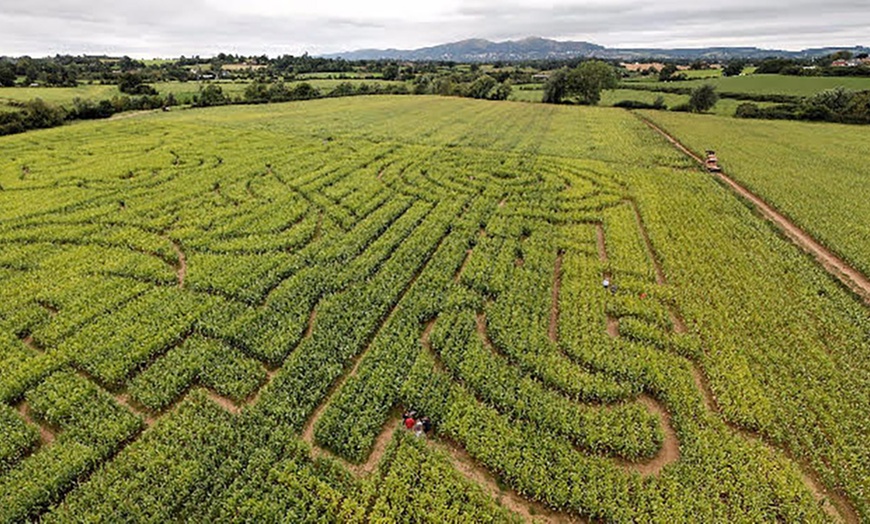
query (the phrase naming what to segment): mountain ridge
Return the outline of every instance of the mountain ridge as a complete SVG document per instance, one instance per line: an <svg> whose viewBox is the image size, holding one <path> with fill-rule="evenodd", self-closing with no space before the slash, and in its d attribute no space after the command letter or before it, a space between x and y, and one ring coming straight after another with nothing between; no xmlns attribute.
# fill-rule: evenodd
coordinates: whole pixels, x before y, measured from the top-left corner
<svg viewBox="0 0 870 524"><path fill-rule="evenodd" d="M610 48L584 41L563 41L532 36L518 40L494 41L477 38L472 38L444 44L413 49L366 49L321 55L327 58L342 58L348 60L379 60L480 62L588 58L631 60L649 59L662 60L689 59L725 60L742 58L751 59L770 57L797 58L808 58L826 55L843 49L857 53L870 53L870 48L862 46L844 47L822 47L791 51L753 47L726 47L720 46L697 48Z"/></svg>

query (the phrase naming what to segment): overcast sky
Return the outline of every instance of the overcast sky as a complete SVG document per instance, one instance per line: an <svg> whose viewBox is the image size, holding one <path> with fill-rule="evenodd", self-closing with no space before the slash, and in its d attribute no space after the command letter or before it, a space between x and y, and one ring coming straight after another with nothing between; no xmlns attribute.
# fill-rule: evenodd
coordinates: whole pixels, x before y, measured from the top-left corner
<svg viewBox="0 0 870 524"><path fill-rule="evenodd" d="M0 55L107 54L140 57L210 56L222 51L247 55L318 54L374 47L416 48L468 38L517 39L529 36L588 41L610 47L674 47L751 46L796 50L808 47L870 45L870 0L563 0L559 2L538 2L530 0L431 0L425 3L408 0L151 0L0 0Z"/></svg>

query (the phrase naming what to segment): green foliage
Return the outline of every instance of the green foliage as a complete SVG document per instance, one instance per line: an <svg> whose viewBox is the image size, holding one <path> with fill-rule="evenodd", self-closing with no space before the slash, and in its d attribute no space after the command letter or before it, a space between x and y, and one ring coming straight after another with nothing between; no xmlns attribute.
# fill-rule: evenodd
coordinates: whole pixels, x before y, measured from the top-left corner
<svg viewBox="0 0 870 524"><path fill-rule="evenodd" d="M719 98L714 86L709 84L706 84L692 90L688 104L692 111L698 113L708 111L715 105Z"/></svg>
<svg viewBox="0 0 870 524"><path fill-rule="evenodd" d="M230 101L225 95L221 86L217 84L207 84L200 87L200 90L198 94L194 99L194 105L204 107L223 105L230 103Z"/></svg>
<svg viewBox="0 0 870 524"><path fill-rule="evenodd" d="M16 414L14 410L4 405L0 405L0 475L15 464L35 447L39 438L38 433L35 428L25 423L25 421Z"/></svg>
<svg viewBox="0 0 870 524"><path fill-rule="evenodd" d="M723 76L728 77L732 77L742 75L743 71L746 66L746 62L739 60L732 60L727 63L723 69Z"/></svg>
<svg viewBox="0 0 870 524"><path fill-rule="evenodd" d="M567 97L567 85L568 73L566 69L560 69L551 73L544 85L544 92L542 102L545 103L556 104L561 103L563 99Z"/></svg>
<svg viewBox="0 0 870 524"><path fill-rule="evenodd" d="M617 86L618 80L615 69L607 63L595 60L591 60L582 63L574 69L557 71L551 75L544 87L544 95L543 102L548 103L559 103L568 98L575 98L580 104L595 105L600 101L601 91L605 89L612 89Z"/></svg>
<svg viewBox="0 0 870 524"><path fill-rule="evenodd" d="M809 464L825 485L846 494L862 518L867 514L866 390L867 315L851 296L714 181L627 111L423 97L371 97L153 114L118 122L94 122L1 139L10 161L0 165L0 458L0 521L484 521L511 520L468 474L468 460L496 477L499 487L558 511L605 521L820 522L827 518L801 478L800 463ZM861 173L862 133L823 125L815 129L656 112L665 127L692 131L687 139L698 151L713 142L726 168L830 244L860 260ZM378 466L374 462L408 406L431 416L436 434L418 440L400 429ZM11 408L22 402L55 439L37 445L36 428ZM283 97L293 85L265 81L266 90ZM453 86L475 81L468 71L457 71ZM244 86L222 82L228 96L239 96ZM600 285L605 272L619 288L611 293ZM829 198L818 192L819 172L824 174ZM310 426L312 443L298 438Z"/></svg>

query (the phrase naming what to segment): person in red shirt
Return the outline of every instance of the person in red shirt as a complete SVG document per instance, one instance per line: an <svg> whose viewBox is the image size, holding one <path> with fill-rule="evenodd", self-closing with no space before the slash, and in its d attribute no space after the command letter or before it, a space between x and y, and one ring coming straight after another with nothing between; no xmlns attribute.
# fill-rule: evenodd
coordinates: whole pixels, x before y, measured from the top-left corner
<svg viewBox="0 0 870 524"><path fill-rule="evenodd" d="M409 430L413 429L414 426L416 422L414 418L412 417L406 417L404 423L405 427Z"/></svg>

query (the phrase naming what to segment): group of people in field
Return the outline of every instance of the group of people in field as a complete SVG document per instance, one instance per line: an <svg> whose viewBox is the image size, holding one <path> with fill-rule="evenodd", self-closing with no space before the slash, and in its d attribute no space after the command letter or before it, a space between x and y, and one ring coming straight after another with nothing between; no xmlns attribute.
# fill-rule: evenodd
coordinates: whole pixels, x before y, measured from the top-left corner
<svg viewBox="0 0 870 524"><path fill-rule="evenodd" d="M417 411L409 408L403 415L404 425L406 429L414 432L417 437L421 437L424 435L429 433L432 429L432 423L428 416L420 416Z"/></svg>

